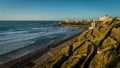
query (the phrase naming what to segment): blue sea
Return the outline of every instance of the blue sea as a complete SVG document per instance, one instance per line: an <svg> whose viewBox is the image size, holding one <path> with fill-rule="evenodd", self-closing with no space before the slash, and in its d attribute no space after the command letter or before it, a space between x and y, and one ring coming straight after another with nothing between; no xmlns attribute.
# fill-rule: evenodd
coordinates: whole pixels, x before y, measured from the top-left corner
<svg viewBox="0 0 120 68"><path fill-rule="evenodd" d="M20 57L33 51L40 48L45 45L53 41L55 41L69 37L81 31L82 30L78 27L67 27L53 26L53 22L54 23L59 21L0 21L0 63L3 63L19 57Z"/></svg>

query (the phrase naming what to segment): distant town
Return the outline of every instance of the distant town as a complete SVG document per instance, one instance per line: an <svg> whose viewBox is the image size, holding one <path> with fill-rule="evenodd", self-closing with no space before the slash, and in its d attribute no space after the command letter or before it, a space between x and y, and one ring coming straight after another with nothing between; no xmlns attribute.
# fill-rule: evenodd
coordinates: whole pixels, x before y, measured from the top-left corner
<svg viewBox="0 0 120 68"><path fill-rule="evenodd" d="M113 17L108 15L104 15L106 16L103 16L97 19L93 19L81 20L77 21L79 20L73 20L69 18L68 18L63 22L59 22L54 24L54 25L61 26L77 26L84 25L91 26L90 29L93 29L95 26L96 25L100 23L106 23L111 21L115 18L117 19L115 20L120 20L120 17Z"/></svg>

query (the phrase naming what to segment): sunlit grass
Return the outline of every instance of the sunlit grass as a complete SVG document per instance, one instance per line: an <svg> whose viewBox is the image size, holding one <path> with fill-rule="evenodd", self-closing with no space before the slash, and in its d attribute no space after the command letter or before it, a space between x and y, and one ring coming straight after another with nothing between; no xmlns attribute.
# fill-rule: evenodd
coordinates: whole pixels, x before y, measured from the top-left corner
<svg viewBox="0 0 120 68"><path fill-rule="evenodd" d="M83 46L82 46L73 53L72 57L71 57L61 66L64 68L68 66L68 68L71 68L75 66L80 60L81 59L85 56L82 55L87 54L87 49L90 44L90 43L86 41Z"/></svg>
<svg viewBox="0 0 120 68"><path fill-rule="evenodd" d="M110 50L110 49L108 50L107 50L103 52L96 55L90 65L91 68L106 68L110 65L108 65L111 61L115 60L114 59L118 54L115 52Z"/></svg>

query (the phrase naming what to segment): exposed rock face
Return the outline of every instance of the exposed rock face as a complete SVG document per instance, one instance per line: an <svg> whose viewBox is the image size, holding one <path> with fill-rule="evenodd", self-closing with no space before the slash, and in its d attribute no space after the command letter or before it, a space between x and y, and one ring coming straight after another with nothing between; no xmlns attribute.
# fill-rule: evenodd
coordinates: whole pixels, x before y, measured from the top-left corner
<svg viewBox="0 0 120 68"><path fill-rule="evenodd" d="M113 21L109 23L111 24L103 24L107 26L105 26L99 25L101 26L96 26L94 29L90 30L84 32L79 36L77 41L71 45L65 48L60 52L54 56L52 57L42 65L41 64L41 68L114 68L117 64L118 61L120 61L120 33L119 35L120 31L120 25L117 24L120 24L120 21L116 20Z"/></svg>

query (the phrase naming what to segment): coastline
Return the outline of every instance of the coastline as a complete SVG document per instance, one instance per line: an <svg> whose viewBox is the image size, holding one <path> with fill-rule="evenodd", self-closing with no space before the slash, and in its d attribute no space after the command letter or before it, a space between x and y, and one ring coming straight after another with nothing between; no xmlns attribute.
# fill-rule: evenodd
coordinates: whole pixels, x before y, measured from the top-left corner
<svg viewBox="0 0 120 68"><path fill-rule="evenodd" d="M60 49L60 47L59 46L61 46L61 44L63 44L64 43L65 44L65 43L68 43L67 41L69 41L74 38L74 39L78 39L76 37L79 36L83 31L87 30L83 28L82 31L79 32L80 32L70 37L60 40L54 43L54 42L49 43L41 48L35 51L27 54L28 54L21 57L7 62L2 64L0 64L0 66L1 68L10 68L10 67L18 68L19 67L19 68L25 65L31 61L41 57L44 55L48 52L51 51L51 48L55 49L56 48ZM72 41L73 42L73 40ZM63 45L64 46L64 45ZM61 48L62 49L62 48ZM46 59L47 60L47 59Z"/></svg>
<svg viewBox="0 0 120 68"><path fill-rule="evenodd" d="M64 22L60 23L54 23L53 26L66 26L79 27L89 27L91 25L89 24L82 24L84 23L80 24L71 24L71 22L69 23ZM72 23L74 23L73 21Z"/></svg>

